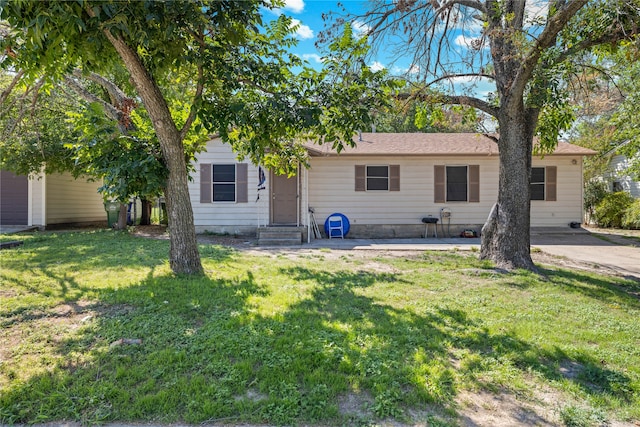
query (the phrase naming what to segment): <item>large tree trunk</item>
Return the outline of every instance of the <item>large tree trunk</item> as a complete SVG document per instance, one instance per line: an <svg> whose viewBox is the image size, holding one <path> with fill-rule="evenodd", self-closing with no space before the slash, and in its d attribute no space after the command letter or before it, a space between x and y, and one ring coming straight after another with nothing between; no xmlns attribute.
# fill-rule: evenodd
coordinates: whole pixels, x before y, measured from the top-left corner
<svg viewBox="0 0 640 427"><path fill-rule="evenodd" d="M172 271L177 274L200 275L204 273L199 254L195 230L192 206L188 190L188 175L184 149L181 136L174 122L167 104L157 84L140 59L135 49L126 44L121 38L115 36L105 29L104 33L114 47L131 76L132 81L148 113L161 146L163 155L168 171L165 195L167 203L168 221L170 237L170 247L169 260Z"/></svg>
<svg viewBox="0 0 640 427"><path fill-rule="evenodd" d="M498 199L482 229L482 236L480 258L493 260L498 267L508 269L522 268L535 271L535 267L530 255L530 178L533 132L535 128L535 116L527 116L524 112L516 113L512 112L504 120L500 120L499 157L499 184Z"/></svg>

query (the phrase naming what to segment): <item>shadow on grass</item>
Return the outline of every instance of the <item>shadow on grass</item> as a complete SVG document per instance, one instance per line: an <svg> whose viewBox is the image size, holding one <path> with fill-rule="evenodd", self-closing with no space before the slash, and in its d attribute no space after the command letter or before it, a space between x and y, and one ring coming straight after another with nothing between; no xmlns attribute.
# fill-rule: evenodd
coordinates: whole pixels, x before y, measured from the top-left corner
<svg viewBox="0 0 640 427"><path fill-rule="evenodd" d="M342 270L327 271L321 268L285 267L277 273L297 283L309 284L309 291L283 311L267 315L259 309L271 293L250 270L227 279L155 277L151 274L135 286L101 293L94 320L65 337L51 342L57 356L39 372L3 390L0 400L0 422L30 422L67 419L89 424L110 421L139 421L200 423L220 420L238 422L352 424L390 417L402 420L411 413L427 419L434 414L418 412L427 407L442 415L443 422L455 423L457 387L462 376L485 388L499 387L483 378L489 364L499 363L553 380L566 378L584 387L586 393L622 395L630 389L630 380L623 373L605 369L599 361L586 356L580 360L580 372L574 376L563 374L561 367L570 358L563 351L545 351L509 333L490 333L481 319L471 318L466 311L435 303L418 311L398 308L377 299L368 292L374 286L387 284L410 285L393 274ZM478 363L458 364L453 352L462 350ZM341 404L349 399L353 404L348 408ZM590 381L581 379L586 371ZM32 322L26 317L19 322Z"/></svg>

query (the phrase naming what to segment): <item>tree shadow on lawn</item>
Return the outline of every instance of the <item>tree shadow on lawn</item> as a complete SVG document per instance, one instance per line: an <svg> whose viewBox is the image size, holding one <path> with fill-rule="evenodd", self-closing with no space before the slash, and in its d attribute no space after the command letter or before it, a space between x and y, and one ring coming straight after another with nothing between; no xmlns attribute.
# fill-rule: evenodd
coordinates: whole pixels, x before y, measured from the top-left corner
<svg viewBox="0 0 640 427"><path fill-rule="evenodd" d="M152 278L157 268L167 263L169 244L165 242L138 238L125 233L108 230L99 230L91 232L50 233L32 238L12 256L3 257L0 279L6 289L13 289L37 296L33 304L19 305L12 309L5 309L0 314L0 327L7 327L14 323L49 316L45 307L62 299L68 304L109 291L112 285L107 289L97 289L94 284L86 281L83 276L99 272L103 276L112 276L120 281L115 286L128 286L126 276L120 280L124 270L148 269L147 276ZM232 258L236 253L235 249L220 246L202 245L200 249L202 259L219 262ZM21 272L28 272L28 279L23 279Z"/></svg>
<svg viewBox="0 0 640 427"><path fill-rule="evenodd" d="M332 271L297 267L280 269L281 274L298 283L313 284L309 292L283 310L270 315L260 314L261 303L268 300L269 292L250 271L232 279L149 277L136 286L102 295L104 308L90 325L52 345L58 357L49 369L5 390L0 398L0 422L29 422L64 419L92 423L109 421L202 422L217 420L282 424L305 423L344 424L390 418L406 421L414 414L427 420L435 414L453 423L458 409L455 402L462 376L487 389L501 387L482 378L488 363L507 363L524 373L536 372L553 381L564 377L558 365L569 358L561 351L547 352L508 333L489 333L481 319L470 318L465 311L435 304L421 312L397 308L365 294L371 286L388 283L408 285L392 274L342 270ZM585 356L579 363L601 382L599 388L584 387L592 395L616 392L610 381L628 381L624 374L603 369L597 360ZM477 363L457 363L454 353L457 349L476 356ZM356 404L349 409L340 404L356 396Z"/></svg>

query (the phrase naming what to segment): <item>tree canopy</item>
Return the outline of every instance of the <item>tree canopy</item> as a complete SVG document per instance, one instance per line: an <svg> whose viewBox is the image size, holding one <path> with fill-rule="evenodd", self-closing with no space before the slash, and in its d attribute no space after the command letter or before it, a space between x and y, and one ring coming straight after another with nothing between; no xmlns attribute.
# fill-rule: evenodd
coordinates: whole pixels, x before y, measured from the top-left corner
<svg viewBox="0 0 640 427"><path fill-rule="evenodd" d="M73 2L44 1L40 2L1 0L0 18L9 24L0 46L5 53L1 66L22 72L34 81L43 74L52 81L60 81L74 69L108 74L116 63L126 69L137 97L144 106L153 126L167 170L165 191L171 242L169 259L172 270L177 273L199 274L203 272L196 242L192 208L188 191L184 141L191 129L200 127L211 133L217 133L241 155L247 154L255 161L285 171L290 170L290 158L301 158L297 138L302 135L338 145L371 122L370 113L377 104L384 103L384 95L390 86L383 78L384 73L372 71L356 59L366 53L366 48L352 36L350 28L346 27L343 36L330 46L331 58L320 73L307 69L295 74L293 69L304 65L299 58L289 53L286 48L294 44L292 20L281 14L274 22L264 22L260 8L273 8L282 4L278 1L219 1L209 0L169 2L84 0ZM170 108L170 88L176 75L188 75L194 83L182 110L187 115L176 115Z"/></svg>

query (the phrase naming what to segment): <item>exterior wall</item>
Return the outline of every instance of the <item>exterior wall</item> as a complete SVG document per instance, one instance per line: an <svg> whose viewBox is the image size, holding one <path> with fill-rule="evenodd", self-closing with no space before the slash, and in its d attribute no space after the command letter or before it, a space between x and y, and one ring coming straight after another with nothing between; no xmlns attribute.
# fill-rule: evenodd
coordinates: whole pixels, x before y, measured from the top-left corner
<svg viewBox="0 0 640 427"><path fill-rule="evenodd" d="M46 225L70 223L99 222L106 221L106 213L104 208L102 196L98 193L99 183L95 182L90 182L80 179L74 179L69 173L63 174L52 174L46 176Z"/></svg>
<svg viewBox="0 0 640 427"><path fill-rule="evenodd" d="M420 220L427 215L439 217L442 207L451 210L450 235L458 235L461 229L470 228L479 231L497 198L498 186L498 156L465 157L457 156L417 156L395 157L367 156L311 157L309 171L302 170L300 178L300 225L308 224L307 206L312 207L321 231L327 217L336 211L348 216L351 226L349 237L421 237L427 228ZM209 141L206 151L197 155L189 186L197 233L210 232L242 235L254 233L257 227L269 225L270 200L269 173L264 190L257 192L258 168L247 160L239 161L229 146L218 141ZM533 167L557 166L557 201L531 201L531 227L567 227L570 222L582 222L582 159L578 156L548 156L533 159ZM200 203L200 163L241 163L248 163L248 202ZM478 164L480 173L479 202L458 202L434 203L434 165L461 166ZM400 165L400 191L355 191L355 165ZM442 224L438 225L438 234L443 232Z"/></svg>
<svg viewBox="0 0 640 427"><path fill-rule="evenodd" d="M615 155L611 160L609 167L611 184L614 181L618 181L622 187L623 190L629 192L633 198L640 198L640 181L634 181L625 171L629 165L629 160L624 155Z"/></svg>
<svg viewBox="0 0 640 427"><path fill-rule="evenodd" d="M384 158L371 156L365 157L315 157L311 159L311 168L309 172L309 205L314 208L316 217L321 229L326 218L336 211L348 216L351 226L350 237L417 237L425 234L425 225L420 222L422 218L429 215L439 218L441 209L447 207L451 212L451 235L457 235L461 229L472 228L479 231L497 198L498 184L498 157L431 157L421 156ZM532 166L545 166L554 165L558 167L557 202L539 201L532 202L532 227L567 226L570 221L580 222L582 217L582 176L581 159L577 157L577 165L571 163L572 157L548 156L543 159L534 158ZM465 165L479 165L480 175L480 202L456 202L434 203L434 165L460 166ZM368 165L400 165L400 191L355 191L355 164ZM439 223L438 232L443 232Z"/></svg>
<svg viewBox="0 0 640 427"><path fill-rule="evenodd" d="M532 163L532 167L557 166L557 201L547 201L535 200L531 201L531 227L565 227L571 222L582 223L583 211L582 159L578 156L546 156L542 159L534 157ZM575 166L572 161L576 161Z"/></svg>
<svg viewBox="0 0 640 427"><path fill-rule="evenodd" d="M194 215L195 228L197 233L211 232L218 233L238 234L240 235L254 233L257 227L267 225L269 218L269 210L268 199L269 191L267 178L267 188L260 191L260 199L256 202L258 195L257 185L258 181L258 168L246 160L239 161L230 146L219 141L209 141L207 145L207 150L196 155L195 169L191 174L191 179L189 183L189 189ZM200 163L226 164L237 163L248 163L248 203L229 202L209 203L200 203Z"/></svg>
<svg viewBox="0 0 640 427"><path fill-rule="evenodd" d="M28 178L24 175L16 175L8 171L0 170L0 224L5 225L28 225L28 208L29 204L28 191Z"/></svg>

